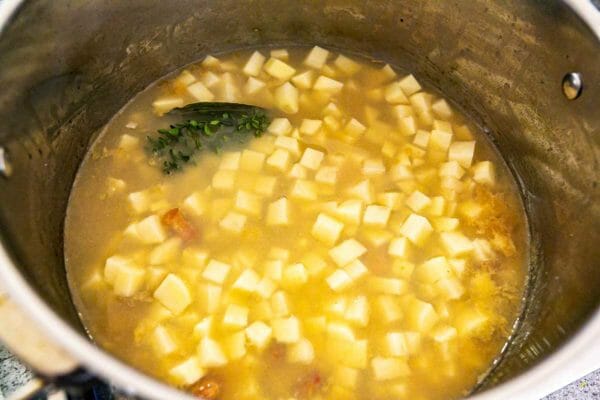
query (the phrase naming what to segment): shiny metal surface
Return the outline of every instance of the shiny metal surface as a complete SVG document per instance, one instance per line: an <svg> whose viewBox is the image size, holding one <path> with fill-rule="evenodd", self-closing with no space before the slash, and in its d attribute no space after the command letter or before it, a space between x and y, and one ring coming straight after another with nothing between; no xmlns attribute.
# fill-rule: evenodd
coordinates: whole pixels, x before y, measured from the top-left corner
<svg viewBox="0 0 600 400"><path fill-rule="evenodd" d="M580 96L583 89L583 81L580 73L576 72L572 72L566 74L563 79L562 83L562 87L563 93L568 100L574 100Z"/></svg>
<svg viewBox="0 0 600 400"><path fill-rule="evenodd" d="M0 277L12 295L50 335L89 368L126 389L154 399L179 399L185 396L130 369L89 342L84 335L66 287L62 254L62 225L73 176L95 134L132 95L166 73L213 52L263 45L317 44L371 56L414 72L419 79L437 88L481 124L518 179L531 224L532 244L529 294L521 323L504 355L479 389L478 399L535 398L535 388L550 376L589 352L600 338L600 187L600 114L600 50L598 14L587 1L473 0L446 2L329 0L316 6L312 1L204 0L101 2L88 0L4 0L0 5L0 18L10 16L0 37L0 145L10 151L13 177L0 180ZM558 84L569 71L580 71L587 85L576 102L565 99Z"/></svg>
<svg viewBox="0 0 600 400"><path fill-rule="evenodd" d="M8 159L8 155L5 150L4 148L0 147L0 176L7 178L12 174L12 168L10 164Z"/></svg>

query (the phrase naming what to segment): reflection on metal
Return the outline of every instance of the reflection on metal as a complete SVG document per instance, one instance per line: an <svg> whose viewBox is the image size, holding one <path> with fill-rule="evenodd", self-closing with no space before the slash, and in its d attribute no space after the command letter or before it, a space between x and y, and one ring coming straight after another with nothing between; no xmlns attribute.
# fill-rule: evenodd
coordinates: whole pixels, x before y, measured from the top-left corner
<svg viewBox="0 0 600 400"><path fill-rule="evenodd" d="M583 83L582 78L580 73L576 72L570 72L565 75L562 82L562 91L566 98L570 100L574 100L578 98L581 94L583 87Z"/></svg>
<svg viewBox="0 0 600 400"><path fill-rule="evenodd" d="M10 164L9 163L7 154L4 148L0 147L0 175L6 178L10 177L12 173L12 168Z"/></svg>

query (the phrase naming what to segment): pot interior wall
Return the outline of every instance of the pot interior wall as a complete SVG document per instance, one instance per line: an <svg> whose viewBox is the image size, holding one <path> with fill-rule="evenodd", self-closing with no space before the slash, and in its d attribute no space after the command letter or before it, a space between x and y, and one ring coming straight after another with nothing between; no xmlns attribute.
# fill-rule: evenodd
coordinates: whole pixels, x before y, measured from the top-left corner
<svg viewBox="0 0 600 400"><path fill-rule="evenodd" d="M418 78L441 90L483 126L513 170L520 183L532 230L532 248L529 303L510 348L484 385L494 385L535 364L578 330L600 303L600 206L598 185L600 164L600 42L564 5L554 1L502 1L476 0L447 2L330 0L325 2L260 0L241 2L236 0L167 2L140 0L117 2L42 0L26 2L0 38L0 146L7 148L14 171L10 179L0 179L0 236L23 275L43 298L76 329L81 329L65 282L62 246L62 226L69 193L76 170L95 134L127 100L157 78L208 53L221 52L236 48L268 45L315 44L368 55L414 72ZM582 72L586 86L582 97L569 103L559 91L563 74L575 70Z"/></svg>

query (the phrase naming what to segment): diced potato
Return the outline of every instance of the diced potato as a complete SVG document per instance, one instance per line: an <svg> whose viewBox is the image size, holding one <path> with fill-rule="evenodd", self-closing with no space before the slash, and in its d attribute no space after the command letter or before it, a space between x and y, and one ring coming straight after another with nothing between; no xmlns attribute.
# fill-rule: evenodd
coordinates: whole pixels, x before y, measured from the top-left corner
<svg viewBox="0 0 600 400"><path fill-rule="evenodd" d="M408 240L404 237L399 237L401 238L396 238L391 241L388 250L388 254L394 257L402 258L406 258L408 254L408 250L409 246Z"/></svg>
<svg viewBox="0 0 600 400"><path fill-rule="evenodd" d="M254 189L255 192L261 195L269 197L275 193L275 189L277 185L277 177L261 175L256 178Z"/></svg>
<svg viewBox="0 0 600 400"><path fill-rule="evenodd" d="M276 282L280 282L282 278L283 264L282 260L276 259L278 260L269 260L265 262L264 267L264 272L265 276L272 280Z"/></svg>
<svg viewBox="0 0 600 400"><path fill-rule="evenodd" d="M249 311L247 307L243 307L235 304L230 304L227 308L223 317L223 325L228 328L232 328L237 329L244 328L248 323L248 317Z"/></svg>
<svg viewBox="0 0 600 400"><path fill-rule="evenodd" d="M413 298L408 304L406 312L406 320L409 328L421 332L428 332L439 321L439 317L433 306L429 303Z"/></svg>
<svg viewBox="0 0 600 400"><path fill-rule="evenodd" d="M317 188L314 182L302 179L297 179L293 184L290 193L290 197L295 199L302 200L316 200L318 196L317 193Z"/></svg>
<svg viewBox="0 0 600 400"><path fill-rule="evenodd" d="M453 113L451 108L447 102L443 99L439 99L433 103L431 108L433 112L441 118L448 119L452 117Z"/></svg>
<svg viewBox="0 0 600 400"><path fill-rule="evenodd" d="M393 104L409 104L409 100L403 91L399 83L400 82L394 82L385 87L384 93L384 97L387 102Z"/></svg>
<svg viewBox="0 0 600 400"><path fill-rule="evenodd" d="M285 49L273 49L275 50L271 50L270 55L273 58L281 60L286 61L289 59L289 54L287 50Z"/></svg>
<svg viewBox="0 0 600 400"><path fill-rule="evenodd" d="M124 263L115 270L113 285L113 291L117 296L130 297L136 294L143 288L146 271L132 264Z"/></svg>
<svg viewBox="0 0 600 400"><path fill-rule="evenodd" d="M213 176L211 184L214 189L222 191L229 191L233 190L236 180L236 172L229 170L218 170Z"/></svg>
<svg viewBox="0 0 600 400"><path fill-rule="evenodd" d="M450 146L452 139L452 133L440 130L433 129L431 133L429 141L428 146L431 151L438 151L443 153L447 152Z"/></svg>
<svg viewBox="0 0 600 400"><path fill-rule="evenodd" d="M218 284L222 284L225 280L231 268L231 265L218 261L214 259L211 259L202 274L203 278L211 282Z"/></svg>
<svg viewBox="0 0 600 400"><path fill-rule="evenodd" d="M344 227L344 224L336 219L329 216L328 214L320 213L317 217L316 221L313 225L311 232L312 236L318 240L328 245L332 245L336 243L339 238Z"/></svg>
<svg viewBox="0 0 600 400"><path fill-rule="evenodd" d="M369 271L367 267L360 260L356 259L350 263L343 268L353 281L356 281L364 277Z"/></svg>
<svg viewBox="0 0 600 400"><path fill-rule="evenodd" d="M401 295L407 292L408 288L408 283L400 279L394 278L388 278L376 276L369 277L369 289L375 292L380 293L394 295Z"/></svg>
<svg viewBox="0 0 600 400"><path fill-rule="evenodd" d="M374 357L371 361L372 370L373 370L374 379L378 381L386 381L404 377L410 375L410 367L405 359L395 358Z"/></svg>
<svg viewBox="0 0 600 400"><path fill-rule="evenodd" d="M313 90L319 91L323 91L329 93L337 93L341 91L344 85L342 82L335 80L325 76L321 75L316 80L313 86Z"/></svg>
<svg viewBox="0 0 600 400"><path fill-rule="evenodd" d="M124 268L130 268L135 267L134 262L130 259L119 255L115 255L108 258L105 262L104 272L103 275L105 280L110 284L114 284L118 271Z"/></svg>
<svg viewBox="0 0 600 400"><path fill-rule="evenodd" d="M160 355L165 356L171 354L177 350L178 346L177 342L164 326L159 325L152 331L152 342L154 350Z"/></svg>
<svg viewBox="0 0 600 400"><path fill-rule="evenodd" d="M478 335L488 331L490 319L487 315L475 308L469 308L459 312L455 318L454 323L459 335L464 336Z"/></svg>
<svg viewBox="0 0 600 400"><path fill-rule="evenodd" d="M164 264L173 260L179 255L181 248L182 240L178 237L174 237L169 239L156 247L150 252L148 260L151 265L159 265Z"/></svg>
<svg viewBox="0 0 600 400"><path fill-rule="evenodd" d="M449 341L453 339L457 336L457 332L456 328L447 325L443 325L438 327L434 329L432 333L432 337L435 341L440 343Z"/></svg>
<svg viewBox="0 0 600 400"><path fill-rule="evenodd" d="M185 361L177 365L169 370L169 375L171 379L173 379L174 383L178 385L187 386L192 384L196 382L204 376L207 372L201 367L198 357L192 356Z"/></svg>
<svg viewBox="0 0 600 400"><path fill-rule="evenodd" d="M364 175L370 177L375 176L379 176L384 174L386 170L382 159L367 159L363 161L361 170Z"/></svg>
<svg viewBox="0 0 600 400"><path fill-rule="evenodd" d="M258 76L261 70L266 59L267 58L258 51L254 51L242 69L242 72L246 75L254 77Z"/></svg>
<svg viewBox="0 0 600 400"><path fill-rule="evenodd" d="M260 172L263 166L265 158L265 154L255 151L246 149L242 152L240 160L240 169L251 172Z"/></svg>
<svg viewBox="0 0 600 400"><path fill-rule="evenodd" d="M200 192L195 192L190 195L184 199L183 204L183 208L191 213L196 216L201 216L207 211L208 207L208 198L204 193Z"/></svg>
<svg viewBox="0 0 600 400"><path fill-rule="evenodd" d="M340 54L334 61L334 66L344 73L345 75L349 76L353 75L358 72L361 68L360 64L359 64L347 57Z"/></svg>
<svg viewBox="0 0 600 400"><path fill-rule="evenodd" d="M256 321L250 325L245 329L245 333L248 340L255 347L260 350L264 349L269 343L272 337L272 333L273 331L271 327L260 321Z"/></svg>
<svg viewBox="0 0 600 400"><path fill-rule="evenodd" d="M297 88L302 89L311 89L313 85L315 78L315 72L311 70L299 74L293 77L291 81Z"/></svg>
<svg viewBox="0 0 600 400"><path fill-rule="evenodd" d="M273 313L274 317L284 317L290 315L290 310L289 301L287 295L282 291L277 291L272 295L271 300L271 306Z"/></svg>
<svg viewBox="0 0 600 400"><path fill-rule="evenodd" d="M464 170L457 161L453 160L445 163L442 163L439 168L439 175L442 177L449 177L457 179L461 179L463 176L465 171Z"/></svg>
<svg viewBox="0 0 600 400"><path fill-rule="evenodd" d="M258 295L265 299L266 299L270 298L277 288L277 286L274 281L266 277L263 277L258 283L255 290Z"/></svg>
<svg viewBox="0 0 600 400"><path fill-rule="evenodd" d="M457 141L450 144L448 154L448 159L451 161L457 161L461 166L465 168L469 168L472 162L475 150L475 141Z"/></svg>
<svg viewBox="0 0 600 400"><path fill-rule="evenodd" d="M161 116L174 108L182 107L184 106L184 102L183 98L176 96L166 96L168 97L163 97L155 100L152 104L154 111L157 115Z"/></svg>
<svg viewBox="0 0 600 400"><path fill-rule="evenodd" d="M305 266L309 275L312 276L319 276L324 271L327 266L327 262L321 256L314 252L310 252L305 254L301 261Z"/></svg>
<svg viewBox="0 0 600 400"><path fill-rule="evenodd" d="M459 220L456 218L442 217L432 218L432 223L436 231L441 232L445 232L452 231L458 228L459 224Z"/></svg>
<svg viewBox="0 0 600 400"><path fill-rule="evenodd" d="M315 175L315 181L321 183L330 185L334 185L337 183L337 179L339 168L335 166L321 166L317 171Z"/></svg>
<svg viewBox="0 0 600 400"><path fill-rule="evenodd" d="M187 286L181 278L174 274L169 274L162 282L158 288L154 292L153 297L174 314L179 314L182 312L191 304L192 300L191 294Z"/></svg>
<svg viewBox="0 0 600 400"><path fill-rule="evenodd" d="M278 171L283 172L287 171L289 168L291 158L290 153L286 150L278 148L267 159L267 165L273 168Z"/></svg>
<svg viewBox="0 0 600 400"><path fill-rule="evenodd" d="M403 117L398 120L398 126L401 134L405 136L409 136L413 135L417 133L417 124L415 118L412 116L405 116L407 117Z"/></svg>
<svg viewBox="0 0 600 400"><path fill-rule="evenodd" d="M136 192L133 192L128 195L128 200L131 207L136 214L141 214L145 212L150 208L151 200L150 196L148 191L140 191Z"/></svg>
<svg viewBox="0 0 600 400"><path fill-rule="evenodd" d="M195 337L200 339L206 337L210 336L214 328L214 318L211 314L211 316L204 317L201 321L196 324L193 331Z"/></svg>
<svg viewBox="0 0 600 400"><path fill-rule="evenodd" d="M266 225L284 226L290 224L290 205L288 199L283 197L269 204L267 210Z"/></svg>
<svg viewBox="0 0 600 400"><path fill-rule="evenodd" d="M386 295L379 295L374 301L374 308L377 313L378 319L385 324L390 324L399 321L403 318L403 312L400 304L397 297Z"/></svg>
<svg viewBox="0 0 600 400"><path fill-rule="evenodd" d="M286 353L288 362L292 363L309 364L313 362L315 357L315 352L312 344L309 340L305 338L301 338L299 341L289 346Z"/></svg>
<svg viewBox="0 0 600 400"><path fill-rule="evenodd" d="M349 274L345 270L341 269L337 269L337 270L333 272L330 276L326 278L326 282L331 289L336 292L340 292L346 289L352 285L353 281Z"/></svg>
<svg viewBox="0 0 600 400"><path fill-rule="evenodd" d="M420 212L426 208L430 205L432 200L426 195L420 191L416 190L406 199L406 204L409 208L415 212Z"/></svg>
<svg viewBox="0 0 600 400"><path fill-rule="evenodd" d="M311 50L306 57L303 62L306 66L317 69L321 69L325 64L325 63L330 52L318 46L314 46Z"/></svg>
<svg viewBox="0 0 600 400"><path fill-rule="evenodd" d="M131 151L135 149L139 146L139 138L128 134L123 134L120 139L119 141L118 148L125 151Z"/></svg>
<svg viewBox="0 0 600 400"><path fill-rule="evenodd" d="M308 169L298 163L297 163L293 165L291 169L287 175L287 177L295 179L307 179L309 174L308 173Z"/></svg>
<svg viewBox="0 0 600 400"><path fill-rule="evenodd" d="M294 114L298 112L299 108L299 93L297 88L290 83L287 82L277 88L274 93L276 106L285 113L290 114Z"/></svg>
<svg viewBox="0 0 600 400"><path fill-rule="evenodd" d="M266 87L266 83L261 80L257 79L253 77L249 77L245 84L243 88L244 92L248 95L252 95L256 94Z"/></svg>
<svg viewBox="0 0 600 400"><path fill-rule="evenodd" d="M387 207L379 205L370 205L366 207L363 218L363 223L366 225L383 228L387 225L391 212L391 210Z"/></svg>
<svg viewBox="0 0 600 400"><path fill-rule="evenodd" d="M369 179L366 179L347 189L346 192L349 196L362 200L366 203L370 204L374 202L375 196L373 187Z"/></svg>
<svg viewBox="0 0 600 400"><path fill-rule="evenodd" d="M348 135L354 138L358 137L363 134L364 134L367 128L360 122L354 118L353 118L348 121L344 128L344 132Z"/></svg>
<svg viewBox="0 0 600 400"><path fill-rule="evenodd" d="M413 140L413 144L422 148L427 148L428 142L429 142L430 132L422 130L417 130L417 132L414 137Z"/></svg>
<svg viewBox="0 0 600 400"><path fill-rule="evenodd" d="M226 354L229 360L237 360L245 356L247 352L246 349L246 339L244 330L230 335L225 338L223 342L223 346Z"/></svg>
<svg viewBox="0 0 600 400"><path fill-rule="evenodd" d="M317 170L319 167L323 159L325 154L322 152L309 147L307 147L304 151L299 164L311 170Z"/></svg>
<svg viewBox="0 0 600 400"><path fill-rule="evenodd" d="M473 242L461 233L457 232L441 232L440 235L441 242L449 256L454 257L464 256L469 253L473 250Z"/></svg>
<svg viewBox="0 0 600 400"><path fill-rule="evenodd" d="M295 74L296 70L292 67L284 62L276 58L272 57L265 63L263 69L270 75L277 79L284 81L289 79Z"/></svg>
<svg viewBox="0 0 600 400"><path fill-rule="evenodd" d="M275 142L275 147L283 149L295 156L298 156L300 153L300 146L298 141L296 138L285 136L278 136Z"/></svg>
<svg viewBox="0 0 600 400"><path fill-rule="evenodd" d="M434 120L433 123L433 129L444 131L449 133L453 133L453 128L451 123L447 121L438 120Z"/></svg>
<svg viewBox="0 0 600 400"><path fill-rule="evenodd" d="M221 80L221 78L216 74L210 71L208 71L201 75L200 80L207 88L211 88L218 84Z"/></svg>
<svg viewBox="0 0 600 400"><path fill-rule="evenodd" d="M308 280L308 274L305 267L302 263L296 263L286 267L283 271L282 280L282 285L287 288L297 288L305 284Z"/></svg>
<svg viewBox="0 0 600 400"><path fill-rule="evenodd" d="M343 202L337 207L335 212L337 217L343 221L350 224L358 225L362 219L363 209L363 202L360 200L356 200L348 200Z"/></svg>
<svg viewBox="0 0 600 400"><path fill-rule="evenodd" d="M404 93L408 96L410 96L421 90L421 86L412 74L411 74L399 80L399 85Z"/></svg>
<svg viewBox="0 0 600 400"><path fill-rule="evenodd" d="M203 284L199 286L198 294L199 298L199 302L207 313L215 313L220 306L222 290L221 286L210 284Z"/></svg>
<svg viewBox="0 0 600 400"><path fill-rule="evenodd" d="M299 129L300 134L311 136L315 134L321 129L323 122L322 120L310 119L303 119L301 125Z"/></svg>
<svg viewBox="0 0 600 400"><path fill-rule="evenodd" d="M329 251L329 255L332 259L338 266L343 267L363 255L367 250L362 244L354 239L348 239L343 242L339 245L333 248Z"/></svg>
<svg viewBox="0 0 600 400"><path fill-rule="evenodd" d="M390 332L385 334L384 339L384 347L386 355L392 357L403 357L409 355L407 340L405 334L401 332Z"/></svg>
<svg viewBox="0 0 600 400"><path fill-rule="evenodd" d="M187 87L187 93L196 100L200 102L209 102L215 99L215 95L201 82L195 82Z"/></svg>
<svg viewBox="0 0 600 400"><path fill-rule="evenodd" d="M359 369L363 369L367 367L368 363L368 342L366 339L349 341L350 340L342 340L328 339L328 348L331 354L330 355L334 361L342 365Z"/></svg>
<svg viewBox="0 0 600 400"><path fill-rule="evenodd" d="M299 342L301 338L300 322L296 316L291 316L287 318L282 318L276 319L271 322L273 331L273 336L278 342L290 344Z"/></svg>
<svg viewBox="0 0 600 400"><path fill-rule="evenodd" d="M431 284L447 278L451 277L451 268L446 258L442 256L438 256L429 259L419 265L415 271L415 275L416 279L422 282Z"/></svg>
<svg viewBox="0 0 600 400"><path fill-rule="evenodd" d="M399 181L410 180L414 178L414 176L409 166L398 163L392 166L390 170L390 177L395 181Z"/></svg>
<svg viewBox="0 0 600 400"><path fill-rule="evenodd" d="M203 368L216 368L221 367L227 364L228 360L220 344L214 340L210 338L203 338L200 342L198 349L198 360L200 364Z"/></svg>
<svg viewBox="0 0 600 400"><path fill-rule="evenodd" d="M433 228L429 222L425 217L415 214L410 214L400 229L400 233L404 236L408 238L411 242L419 246L424 244L424 243L433 231Z"/></svg>
<svg viewBox="0 0 600 400"><path fill-rule="evenodd" d="M357 325L363 327L367 326L369 319L369 307L367 299L365 296L357 296L349 301L346 309L344 314L344 318L348 321Z"/></svg>
<svg viewBox="0 0 600 400"><path fill-rule="evenodd" d="M490 186L494 186L496 180L495 175L495 169L493 164L489 161L483 161L474 165L472 169L473 176L473 180L477 183Z"/></svg>
<svg viewBox="0 0 600 400"><path fill-rule="evenodd" d="M235 201L235 208L239 211L252 216L260 216L262 209L262 199L258 196L252 193L243 190L239 190L236 194Z"/></svg>
<svg viewBox="0 0 600 400"><path fill-rule="evenodd" d="M448 279L443 279L435 283L435 287L441 298L448 300L452 300L461 298L465 291L463 286L459 280L455 278L446 278Z"/></svg>
<svg viewBox="0 0 600 400"><path fill-rule="evenodd" d="M343 317L347 307L347 302L348 304L347 298L343 297L338 297L326 305L324 309L326 313L334 317Z"/></svg>
<svg viewBox="0 0 600 400"><path fill-rule="evenodd" d="M254 293L258 288L259 283L261 279L257 272L251 269L245 269L238 277L234 282L231 289L242 291L248 293Z"/></svg>
<svg viewBox="0 0 600 400"><path fill-rule="evenodd" d="M354 342L356 339L354 331L350 326L344 323L332 321L327 323L326 330L327 335L328 339L332 339L350 342Z"/></svg>
<svg viewBox="0 0 600 400"><path fill-rule="evenodd" d="M220 221L219 226L223 229L232 233L239 234L243 231L247 221L247 216L243 214L237 212L231 211Z"/></svg>
<svg viewBox="0 0 600 400"><path fill-rule="evenodd" d="M290 122L287 118L274 118L271 122L266 131L277 136L284 136L289 134L292 130L292 126Z"/></svg>

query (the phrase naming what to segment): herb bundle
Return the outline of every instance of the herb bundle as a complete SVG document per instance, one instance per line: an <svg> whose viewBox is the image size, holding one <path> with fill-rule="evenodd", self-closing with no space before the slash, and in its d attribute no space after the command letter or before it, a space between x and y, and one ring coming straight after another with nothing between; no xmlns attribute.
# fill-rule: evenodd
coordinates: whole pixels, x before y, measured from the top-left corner
<svg viewBox="0 0 600 400"><path fill-rule="evenodd" d="M259 137L264 133L269 123L269 119L264 109L256 106L231 103L195 103L172 110L167 114L184 117L184 122L177 123L170 125L168 129L159 129L157 137L148 136L148 149L159 162L165 175L182 169L184 165L193 161L196 154L204 149L219 153L227 142L233 142L244 143L250 136Z"/></svg>

